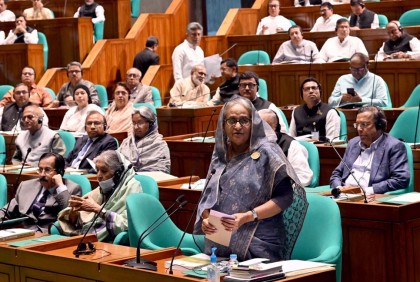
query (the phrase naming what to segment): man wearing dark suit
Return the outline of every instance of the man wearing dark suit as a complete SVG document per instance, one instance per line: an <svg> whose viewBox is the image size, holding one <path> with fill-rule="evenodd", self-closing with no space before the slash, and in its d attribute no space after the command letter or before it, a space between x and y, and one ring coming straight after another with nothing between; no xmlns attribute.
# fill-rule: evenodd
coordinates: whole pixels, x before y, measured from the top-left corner
<svg viewBox="0 0 420 282"><path fill-rule="evenodd" d="M15 196L10 203L0 210L0 217L2 220L12 219L26 216L30 218L23 223L25 229L26 228L46 233L50 224L56 221L58 213L63 209L67 207L71 195L81 195L81 187L73 182L62 178L64 171L64 159L61 155L54 153L45 153L40 157L38 167L39 178L21 182Z"/></svg>
<svg viewBox="0 0 420 282"><path fill-rule="evenodd" d="M87 135L77 140L74 149L69 154L66 159L66 166L81 169L86 169L90 170L93 169L87 160L88 159L92 160L103 151L110 150L117 150L117 141L110 135L105 132L106 128L106 121L104 115L96 111L92 111L87 115L85 124Z"/></svg>
<svg viewBox="0 0 420 282"><path fill-rule="evenodd" d="M158 40L155 36L151 36L147 38L146 44L146 48L135 56L133 63L133 67L134 67L140 70L142 75L144 76L150 65L159 65L159 57L156 53L158 46Z"/></svg>
<svg viewBox="0 0 420 282"><path fill-rule="evenodd" d="M376 194L382 194L386 192L405 188L408 186L410 176L405 145L399 140L384 132L386 129L387 121L384 113L380 108L373 106L368 106L360 109L357 115L355 126L358 132L359 136L350 140L345 153L343 160L333 172L330 181L331 188L335 188L344 189L354 187L358 187L358 182L365 191L367 195ZM350 175L350 172L343 163L344 161L350 169L354 177Z"/></svg>

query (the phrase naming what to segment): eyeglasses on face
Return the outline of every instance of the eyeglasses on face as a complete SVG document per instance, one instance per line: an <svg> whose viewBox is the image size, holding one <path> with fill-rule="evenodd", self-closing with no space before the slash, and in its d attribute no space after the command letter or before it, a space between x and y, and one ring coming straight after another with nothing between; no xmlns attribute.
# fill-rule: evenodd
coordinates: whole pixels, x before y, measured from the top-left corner
<svg viewBox="0 0 420 282"><path fill-rule="evenodd" d="M124 91L116 91L114 92L116 96L121 95L123 96L128 95L128 92Z"/></svg>
<svg viewBox="0 0 420 282"><path fill-rule="evenodd" d="M254 83L241 83L240 82L239 87L245 89L247 86L249 89L253 89L258 85Z"/></svg>
<svg viewBox="0 0 420 282"><path fill-rule="evenodd" d="M17 95L25 95L29 93L29 92L24 90L22 91L15 91L14 94Z"/></svg>
<svg viewBox="0 0 420 282"><path fill-rule="evenodd" d="M228 125L233 126L234 126L239 122L241 126L249 126L251 121L249 118L243 117L238 119L235 118L231 118L225 119L225 121Z"/></svg>
<svg viewBox="0 0 420 282"><path fill-rule="evenodd" d="M44 172L45 174L49 174L53 172L54 171L56 170L53 168L47 167L45 168L39 167L37 171L38 171L39 174L42 174Z"/></svg>
<svg viewBox="0 0 420 282"><path fill-rule="evenodd" d="M27 72L23 72L22 75L25 76L33 76L34 74L35 73Z"/></svg>
<svg viewBox="0 0 420 282"><path fill-rule="evenodd" d="M279 7L279 5L275 4L269 4L268 7L270 8L274 8Z"/></svg>
<svg viewBox="0 0 420 282"><path fill-rule="evenodd" d="M140 77L140 75L131 73L132 74L127 74L127 77L131 77L135 78Z"/></svg>
<svg viewBox="0 0 420 282"><path fill-rule="evenodd" d="M140 121L138 122L133 122L133 127L140 127L145 125L149 123L144 121Z"/></svg>
<svg viewBox="0 0 420 282"><path fill-rule="evenodd" d="M319 86L309 86L307 87L303 87L303 91L307 92L308 91L313 90L314 91L319 90Z"/></svg>
<svg viewBox="0 0 420 282"><path fill-rule="evenodd" d="M94 125L95 127L99 127L98 126L103 124L102 122L96 121L89 121L85 123L86 126L90 126Z"/></svg>
<svg viewBox="0 0 420 282"><path fill-rule="evenodd" d="M369 127L373 124L369 122L363 122L361 123L354 123L353 125L355 129L356 127L356 129L360 127L362 129Z"/></svg>
<svg viewBox="0 0 420 282"><path fill-rule="evenodd" d="M364 65L363 67L353 68L355 67L350 67L350 70L353 72L359 72L357 73L363 72L366 68Z"/></svg>
<svg viewBox="0 0 420 282"><path fill-rule="evenodd" d="M24 116L21 118L23 122L24 121L28 119L29 120L33 120L33 119L38 117L34 115L33 115L28 115Z"/></svg>
<svg viewBox="0 0 420 282"><path fill-rule="evenodd" d="M76 73L76 74L81 72L81 70L69 70L68 73Z"/></svg>

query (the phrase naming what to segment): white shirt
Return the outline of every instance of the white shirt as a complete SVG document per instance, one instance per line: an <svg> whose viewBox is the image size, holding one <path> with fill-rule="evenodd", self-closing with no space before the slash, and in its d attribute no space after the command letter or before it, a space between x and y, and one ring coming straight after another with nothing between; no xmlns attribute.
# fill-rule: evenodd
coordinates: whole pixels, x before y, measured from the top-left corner
<svg viewBox="0 0 420 282"><path fill-rule="evenodd" d="M408 51L405 53L409 54L412 59L419 60L420 58L420 41L415 37L414 37L409 41L410 47L412 51ZM385 42L384 42L378 52L376 59L378 61L383 61L384 57L385 57L384 48Z"/></svg>
<svg viewBox="0 0 420 282"><path fill-rule="evenodd" d="M0 13L0 22L13 21L15 21L15 14L13 12L9 10L6 10Z"/></svg>
<svg viewBox="0 0 420 282"><path fill-rule="evenodd" d="M33 29L32 33L26 32L23 34L24 38L24 42L27 44L37 44L38 42L38 33L36 29ZM4 41L4 44L14 44L14 43L17 38L16 34L15 36L13 29L12 31L11 29L7 37Z"/></svg>
<svg viewBox="0 0 420 282"><path fill-rule="evenodd" d="M340 135L340 117L336 111L336 110L332 109L328 111L326 118L326 126L325 130L327 139L328 137L331 141L331 139L335 138ZM289 135L293 137L297 137L296 124L294 118L294 111L293 109L292 116L289 128Z"/></svg>
<svg viewBox="0 0 420 282"><path fill-rule="evenodd" d="M292 26L289 20L281 15L277 15L279 16L273 17L269 16L262 19L261 20L258 25L256 34L258 35L261 33L263 24L264 25L269 27L268 28L265 32L264 30L264 35L273 34L277 33L277 28L281 28L284 30L283 31L287 32L290 27Z"/></svg>
<svg viewBox="0 0 420 282"><path fill-rule="evenodd" d="M62 122L60 126L60 130L65 130L75 132L86 132L85 127L85 121L88 113L92 111L97 111L103 114L104 115L105 114L103 110L98 106L94 104L88 104L86 107L81 110L77 110L77 106L72 107L66 112Z"/></svg>
<svg viewBox="0 0 420 282"><path fill-rule="evenodd" d="M92 23L103 22L105 21L104 10L103 6L99 5L98 5L95 10L96 18L92 18ZM79 7L74 15L74 18L78 18L79 16L80 7Z"/></svg>
<svg viewBox="0 0 420 282"><path fill-rule="evenodd" d="M306 148L297 141L295 140L290 143L290 145L287 158L297 175L300 181L303 186L307 186L312 182L313 173L309 166L308 159L308 152Z"/></svg>
<svg viewBox="0 0 420 282"><path fill-rule="evenodd" d="M189 77L191 74L191 70L193 66L204 63L204 53L200 46L194 46L185 39L184 42L178 45L174 50L172 56L173 73L175 81L185 78Z"/></svg>
<svg viewBox="0 0 420 282"><path fill-rule="evenodd" d="M336 35L335 37L329 38L324 44L320 51L320 57L323 61L328 62L332 62L341 59L345 58L349 59L355 52L360 52L368 56L368 52L361 39L357 37L351 36L347 36L342 43Z"/></svg>
<svg viewBox="0 0 420 282"><path fill-rule="evenodd" d="M42 108L40 108L43 114L42 122L44 127L45 126L48 127L49 120L48 117ZM20 124L21 126L21 122L17 122L16 126L11 130L9 131L20 131L22 130ZM0 124L1 124L3 112L4 111L4 107L0 107Z"/></svg>
<svg viewBox="0 0 420 282"><path fill-rule="evenodd" d="M319 59L319 52L317 47L315 43L311 41L303 39L300 45L294 45L291 40L282 43L277 52L273 60L272 64L278 64L284 62L310 62L312 59L312 62L324 62Z"/></svg>
<svg viewBox="0 0 420 282"><path fill-rule="evenodd" d="M322 16L317 19L313 27L310 31L311 32L333 31L335 30L337 20L342 18L342 16L335 14L334 14L329 17L329 18L325 20Z"/></svg>

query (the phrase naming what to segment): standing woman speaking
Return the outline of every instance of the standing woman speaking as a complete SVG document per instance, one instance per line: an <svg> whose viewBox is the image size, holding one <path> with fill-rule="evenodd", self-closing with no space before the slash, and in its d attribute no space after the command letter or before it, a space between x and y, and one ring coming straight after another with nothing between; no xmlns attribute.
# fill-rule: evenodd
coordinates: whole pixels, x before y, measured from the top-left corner
<svg viewBox="0 0 420 282"><path fill-rule="evenodd" d="M291 166L279 147L275 142L276 138L274 131L261 119L249 100L242 98L236 98L226 103L219 116L216 134L216 143L209 171L216 169L199 204L195 228L195 232L203 232L207 234L213 234L217 229L207 221L211 209L234 216L235 219L222 219L223 227L229 231L233 231L229 246L223 246L206 239L205 244L205 252L210 253L211 247L217 247L217 257L228 257L232 253L236 253L240 261L259 257L268 258L272 261L289 259L303 223L307 207L305 192Z"/></svg>

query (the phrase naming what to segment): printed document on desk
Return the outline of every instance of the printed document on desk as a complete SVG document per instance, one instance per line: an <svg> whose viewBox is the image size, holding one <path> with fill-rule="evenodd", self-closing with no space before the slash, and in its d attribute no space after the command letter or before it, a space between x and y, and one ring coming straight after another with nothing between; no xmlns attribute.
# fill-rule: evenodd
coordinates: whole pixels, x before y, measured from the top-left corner
<svg viewBox="0 0 420 282"><path fill-rule="evenodd" d="M213 210L211 210L208 218L209 222L218 230L214 233L209 235L206 234L206 238L212 241L225 246L229 246L230 240L232 235L232 231L227 231L223 225L222 224L221 219L224 218L229 218L234 219L234 216L226 214Z"/></svg>

